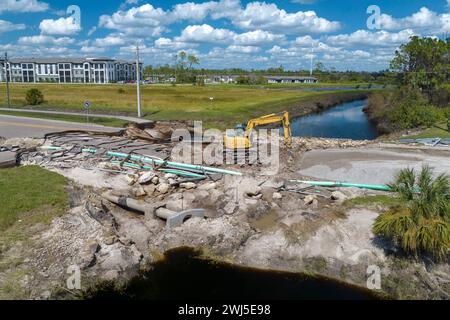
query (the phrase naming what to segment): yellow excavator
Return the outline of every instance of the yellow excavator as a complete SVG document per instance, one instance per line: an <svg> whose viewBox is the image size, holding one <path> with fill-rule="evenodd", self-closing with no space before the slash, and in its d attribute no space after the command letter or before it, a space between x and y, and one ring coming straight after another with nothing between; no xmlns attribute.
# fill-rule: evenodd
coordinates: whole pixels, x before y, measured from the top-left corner
<svg viewBox="0 0 450 320"><path fill-rule="evenodd" d="M289 149L292 144L289 116L289 112L283 112L279 114L272 114L249 120L246 126L244 124L236 126L235 131L227 131L227 133L224 137L224 144L226 149L236 150L237 149L248 149L252 147L251 143L250 138L252 131L255 127L280 122L282 123L284 130L284 137L285 143Z"/></svg>

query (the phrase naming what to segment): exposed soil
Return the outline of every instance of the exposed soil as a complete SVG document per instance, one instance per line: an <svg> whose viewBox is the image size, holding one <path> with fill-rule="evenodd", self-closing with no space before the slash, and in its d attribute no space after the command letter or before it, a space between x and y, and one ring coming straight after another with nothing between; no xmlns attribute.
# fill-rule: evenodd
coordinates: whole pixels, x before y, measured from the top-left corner
<svg viewBox="0 0 450 320"><path fill-rule="evenodd" d="M120 173L104 170L104 160L82 154L70 159L59 159L57 154L40 149L21 154L22 165L35 164L69 177L78 188L74 194L67 214L54 220L49 228L37 227L30 231L30 241L17 243L0 257L3 267L0 271L0 287L14 283L7 296L33 299L72 298L81 292L66 289L67 268L74 264L81 268L83 290L111 281L120 286L152 266L167 250L185 246L203 250L206 255L215 259L251 267L298 272L305 271L322 274L366 287L368 265L378 265L382 271L382 290L397 298L449 298L450 269L448 263L436 265L426 261L413 261L402 257L396 250L372 235L372 223L384 208L347 208L341 204L345 199L381 193L358 189L326 189L286 183L290 179L310 178L299 174L305 150L336 148L360 148L362 153L370 142L362 141L294 138L293 150L282 147L278 175L268 174L270 168L261 164L225 166L229 169L242 171L243 176L224 175L215 181L209 180L181 183L182 179L172 174L157 172L151 177L144 176L145 172L132 170ZM159 206L177 212L185 209L205 208L205 218L190 218L178 227L166 228L166 221L155 215ZM108 190L118 195L136 199L148 208L145 213L127 209L105 200L101 195Z"/></svg>

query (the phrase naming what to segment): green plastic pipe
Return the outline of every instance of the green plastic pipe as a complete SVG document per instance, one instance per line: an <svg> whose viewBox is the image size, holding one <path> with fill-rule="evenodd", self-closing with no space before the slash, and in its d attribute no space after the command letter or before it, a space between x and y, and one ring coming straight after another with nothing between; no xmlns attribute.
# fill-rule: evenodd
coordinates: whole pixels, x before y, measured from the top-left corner
<svg viewBox="0 0 450 320"><path fill-rule="evenodd" d="M151 165L159 165L163 164L172 167L176 169L180 169L197 170L202 172L213 173L217 173L235 175L243 175L240 172L222 169L210 167L206 167L195 165L174 162L166 161L158 159L152 159L147 157L136 155L131 155L123 153L108 151L105 155L112 157L116 157L134 160L135 161L140 161L153 164ZM95 153L98 151L95 149L83 149L83 152L91 153Z"/></svg>
<svg viewBox="0 0 450 320"><path fill-rule="evenodd" d="M64 150L66 149L62 147L52 146L42 146L39 148L46 150L54 150L59 151Z"/></svg>
<svg viewBox="0 0 450 320"><path fill-rule="evenodd" d="M313 186L334 187L354 187L364 189L376 190L381 191L392 191L390 187L386 185L382 185L362 184L352 183L338 182L316 181L308 181L294 180L290 180L290 182L308 184Z"/></svg>
<svg viewBox="0 0 450 320"><path fill-rule="evenodd" d="M162 168L157 170L163 172L167 173L171 173L182 176L186 177L195 178L206 178L206 176L194 173L179 170L173 169L167 169ZM118 161L111 161L112 164L117 165L121 165L121 166L130 168L148 170L152 172L153 168L149 166L142 166L132 163L127 163L129 162L122 163Z"/></svg>

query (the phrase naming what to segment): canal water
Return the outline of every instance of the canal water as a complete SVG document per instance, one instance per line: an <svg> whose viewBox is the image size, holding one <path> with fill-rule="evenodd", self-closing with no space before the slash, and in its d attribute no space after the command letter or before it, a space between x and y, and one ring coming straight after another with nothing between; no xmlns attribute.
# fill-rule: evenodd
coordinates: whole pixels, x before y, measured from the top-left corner
<svg viewBox="0 0 450 320"><path fill-rule="evenodd" d="M364 99L340 104L334 107L322 112L294 119L291 122L292 135L298 137L310 137L337 138L359 140L371 140L376 139L379 135L374 124L368 118L363 109L367 106L368 100Z"/></svg>
<svg viewBox="0 0 450 320"><path fill-rule="evenodd" d="M198 299L215 300L220 299L301 300L323 299L344 300L370 300L378 298L369 290L353 286L329 278L315 277L302 274L262 270L237 266L225 263L206 260L199 257L200 253L194 250L186 248L179 248L168 252L163 260L155 265L154 269L133 280L126 289L119 292L111 288L105 287L87 295L91 299L144 299L183 300L188 299L193 300Z"/></svg>

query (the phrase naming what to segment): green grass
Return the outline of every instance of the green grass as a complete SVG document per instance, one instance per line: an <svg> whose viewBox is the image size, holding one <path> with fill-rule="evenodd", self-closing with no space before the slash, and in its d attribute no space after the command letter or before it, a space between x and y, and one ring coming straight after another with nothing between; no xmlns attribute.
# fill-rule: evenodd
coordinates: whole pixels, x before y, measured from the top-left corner
<svg viewBox="0 0 450 320"><path fill-rule="evenodd" d="M0 274L0 299L26 299L28 295L19 283L28 275L37 272L22 264L27 257L22 253L3 254L17 242L23 242L23 247L33 251L33 236L37 233L45 230L55 216L62 215L68 207L68 196L66 191L67 181L64 177L36 166L26 166L0 170Z"/></svg>
<svg viewBox="0 0 450 320"><path fill-rule="evenodd" d="M0 169L0 232L3 232L12 227L20 220L24 219L31 223L46 223L50 222L53 216L63 213L68 204L68 197L65 190L67 182L66 178L58 174L48 171L37 166L26 166L4 169Z"/></svg>
<svg viewBox="0 0 450 320"><path fill-rule="evenodd" d="M0 115L9 115L14 116L36 118L43 119L58 120L72 122L87 123L86 116L59 115L55 114L34 113L28 112L6 111L0 111ZM109 118L101 118L93 116L89 116L89 123L112 127L123 127L129 122L124 120Z"/></svg>
<svg viewBox="0 0 450 320"><path fill-rule="evenodd" d="M142 87L142 109L147 119L158 120L199 120L216 125L225 125L234 124L248 120L249 118L279 111L300 101L308 101L331 93L327 92L313 92L298 90L285 90L278 86L268 87L261 86L223 85L195 86L191 85L147 85ZM136 88L132 85L77 85L45 84L11 84L11 100L13 105L20 107L25 107L25 97L26 91L32 88L37 88L43 92L45 103L35 108L63 110L74 110L81 111L83 102L88 99L92 104L92 112L108 112L112 114L136 114ZM0 83L0 92L5 92L5 85Z"/></svg>
<svg viewBox="0 0 450 320"><path fill-rule="evenodd" d="M425 130L421 133L417 135L409 136L407 137L410 138L416 139L427 138L433 138L437 137L442 138L450 138L450 132L448 132L446 123L441 123L433 127L429 128Z"/></svg>
<svg viewBox="0 0 450 320"><path fill-rule="evenodd" d="M357 207L361 206L361 207L377 205L382 205L387 207L394 206L399 204L399 199L393 196L385 195L378 195L374 196L364 196L346 200L343 205L347 207Z"/></svg>

